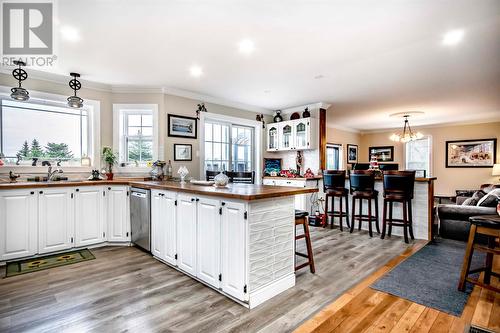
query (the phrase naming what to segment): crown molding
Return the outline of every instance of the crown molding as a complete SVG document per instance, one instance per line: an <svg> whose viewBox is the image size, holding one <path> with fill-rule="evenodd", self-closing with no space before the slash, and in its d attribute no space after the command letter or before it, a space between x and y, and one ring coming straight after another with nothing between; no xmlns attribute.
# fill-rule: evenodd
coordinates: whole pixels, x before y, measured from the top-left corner
<svg viewBox="0 0 500 333"><path fill-rule="evenodd" d="M327 124L327 128L336 129L344 131L358 134L362 134L362 132L360 130L353 128L345 126L337 125L331 125Z"/></svg>
<svg viewBox="0 0 500 333"><path fill-rule="evenodd" d="M299 112L303 111L307 107L310 111L322 109L327 109L332 105L327 103L321 102L317 102L315 103L306 104L304 105L291 107L280 110L282 114L290 114L294 112Z"/></svg>

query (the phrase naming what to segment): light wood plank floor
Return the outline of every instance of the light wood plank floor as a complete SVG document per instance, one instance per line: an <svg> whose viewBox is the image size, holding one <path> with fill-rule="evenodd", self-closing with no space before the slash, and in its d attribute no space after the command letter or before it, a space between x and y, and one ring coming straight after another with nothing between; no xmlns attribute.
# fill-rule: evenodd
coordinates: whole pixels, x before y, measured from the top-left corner
<svg viewBox="0 0 500 333"><path fill-rule="evenodd" d="M399 237L382 240L377 237L370 238L366 232L342 232L338 230L311 228L317 273L313 275L306 269L298 272L296 286L253 310L248 310L205 286L157 261L150 256L132 247L109 247L91 250L97 256L95 260L0 280L0 332L51 331L86 332L202 332L289 332L296 328L315 313L372 274L394 257L413 246L406 245ZM355 311L364 313L372 308L370 304L379 304L379 298L366 294L371 301Z"/></svg>
<svg viewBox="0 0 500 333"><path fill-rule="evenodd" d="M362 282L344 294L335 301L324 308L313 317L297 329L294 333L325 332L410 332L414 333L433 332L468 332L471 324L494 332L500 332L500 294L475 286L461 317L456 317L422 305L369 288L371 284L406 258L414 253L425 244L417 244L392 260ZM496 257L494 264L495 270L500 272L500 258ZM500 279L492 277L492 283L500 287Z"/></svg>

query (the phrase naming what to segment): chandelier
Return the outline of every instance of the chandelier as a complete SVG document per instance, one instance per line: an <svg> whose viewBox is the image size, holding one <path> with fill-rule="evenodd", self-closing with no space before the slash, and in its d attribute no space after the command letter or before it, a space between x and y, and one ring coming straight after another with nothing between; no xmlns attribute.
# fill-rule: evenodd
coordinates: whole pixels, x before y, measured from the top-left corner
<svg viewBox="0 0 500 333"><path fill-rule="evenodd" d="M408 119L410 115L406 114L402 117L404 117L404 126L403 131L399 133L395 133L390 136L390 139L393 141L405 143L410 141L414 141L422 138L423 134L419 132L414 133L411 128Z"/></svg>
<svg viewBox="0 0 500 333"><path fill-rule="evenodd" d="M67 98L68 102L68 105L73 108L79 108L83 107L83 99L77 96L77 91L81 89L81 82L76 78L81 77L79 73L73 73L73 72L69 74L74 78L68 82L71 89L73 89L74 93L74 95Z"/></svg>
<svg viewBox="0 0 500 333"><path fill-rule="evenodd" d="M18 68L14 69L12 73L13 77L18 81L18 87L15 87L11 89L11 98L12 98L19 101L27 101L29 98L29 93L26 89L22 87L22 81L26 80L28 76L26 71L21 67L26 66L25 62L18 60L14 60L14 64L18 66Z"/></svg>

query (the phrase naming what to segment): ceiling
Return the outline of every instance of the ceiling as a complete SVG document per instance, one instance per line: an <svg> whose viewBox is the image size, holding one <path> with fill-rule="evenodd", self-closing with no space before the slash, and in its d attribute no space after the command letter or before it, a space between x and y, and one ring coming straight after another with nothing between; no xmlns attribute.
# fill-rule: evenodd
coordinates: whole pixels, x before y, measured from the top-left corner
<svg viewBox="0 0 500 333"><path fill-rule="evenodd" d="M39 70L66 75L72 71L80 72L84 80L119 86L164 87L192 92L267 109L279 109L316 102L331 103L328 117L330 125L364 131L401 126L401 119L388 117L391 113L416 110L424 111L426 115L413 119L415 125L500 119L500 1L496 0L379 0L312 1L246 0L217 1L115 0L66 0L57 2L57 66ZM452 29L464 29L465 35L462 43L451 47L442 45L442 35ZM248 56L238 52L238 43L245 38L254 41L255 51ZM189 74L192 65L200 66L204 74L197 78ZM71 38L62 38L62 33Z"/></svg>

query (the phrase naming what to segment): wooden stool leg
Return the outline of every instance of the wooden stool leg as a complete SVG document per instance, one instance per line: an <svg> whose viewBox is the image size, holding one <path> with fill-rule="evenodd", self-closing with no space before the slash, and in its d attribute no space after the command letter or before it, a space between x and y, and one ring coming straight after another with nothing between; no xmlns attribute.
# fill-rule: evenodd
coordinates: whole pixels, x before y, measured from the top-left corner
<svg viewBox="0 0 500 333"><path fill-rule="evenodd" d="M387 234L390 238L392 232L392 228L393 210L393 202L391 201L389 201L389 217L387 223L388 221L388 230Z"/></svg>
<svg viewBox="0 0 500 333"><path fill-rule="evenodd" d="M363 200L361 197L359 200L359 217L358 230L361 230L362 224L362 212Z"/></svg>
<svg viewBox="0 0 500 333"><path fill-rule="evenodd" d="M403 223L404 235L404 239L405 243L409 243L408 236L408 222L407 209L407 205L405 201L402 202L403 208Z"/></svg>
<svg viewBox="0 0 500 333"><path fill-rule="evenodd" d="M329 217L329 200L330 196L328 194L326 195L325 196L325 225L323 226L325 229L328 225Z"/></svg>
<svg viewBox="0 0 500 333"><path fill-rule="evenodd" d="M493 263L493 253L488 253L487 252L486 257L485 268L486 266L483 283L487 284L489 285L491 281L491 275ZM494 238L494 237L489 236L491 237L488 237L488 247L492 249L494 249L496 245L496 242Z"/></svg>
<svg viewBox="0 0 500 333"><path fill-rule="evenodd" d="M355 206L356 200L353 196L352 198L352 213L351 215L352 219L351 224L350 233L353 233L356 219L355 216Z"/></svg>
<svg viewBox="0 0 500 333"><path fill-rule="evenodd" d="M477 228L475 224L472 224L471 227L468 240L464 257L464 260L461 272L458 288L459 291L465 291L466 278L470 269L471 261L471 259L473 255L473 250L474 242L476 231Z"/></svg>
<svg viewBox="0 0 500 333"><path fill-rule="evenodd" d="M369 232L369 236L372 237L373 237L372 226L372 200L370 199L368 199L368 216Z"/></svg>
<svg viewBox="0 0 500 333"><path fill-rule="evenodd" d="M378 234L380 234L379 221L379 208L378 197L377 197L373 200L375 200L375 223L376 229Z"/></svg>
<svg viewBox="0 0 500 333"><path fill-rule="evenodd" d="M343 231L343 221L342 223L343 216L343 212L342 197L339 197L339 226L341 231Z"/></svg>
<svg viewBox="0 0 500 333"><path fill-rule="evenodd" d="M411 200L412 199L408 200L408 210L409 218L408 216L409 224L409 231L411 239L413 240L415 239L414 237L412 225L413 224L412 215L412 204Z"/></svg>
<svg viewBox="0 0 500 333"><path fill-rule="evenodd" d="M348 195L345 196L346 216L346 223L348 228L350 228L349 213L349 206Z"/></svg>
<svg viewBox="0 0 500 333"><path fill-rule="evenodd" d="M311 273L315 274L315 269L313 255L311 240L309 230L308 223L304 223L304 230L306 243L308 258L307 257L309 264Z"/></svg>
<svg viewBox="0 0 500 333"><path fill-rule="evenodd" d="M386 219L387 213L387 202L384 198L383 205L383 209L382 226L382 230L381 239L384 239L385 237L387 221Z"/></svg>

